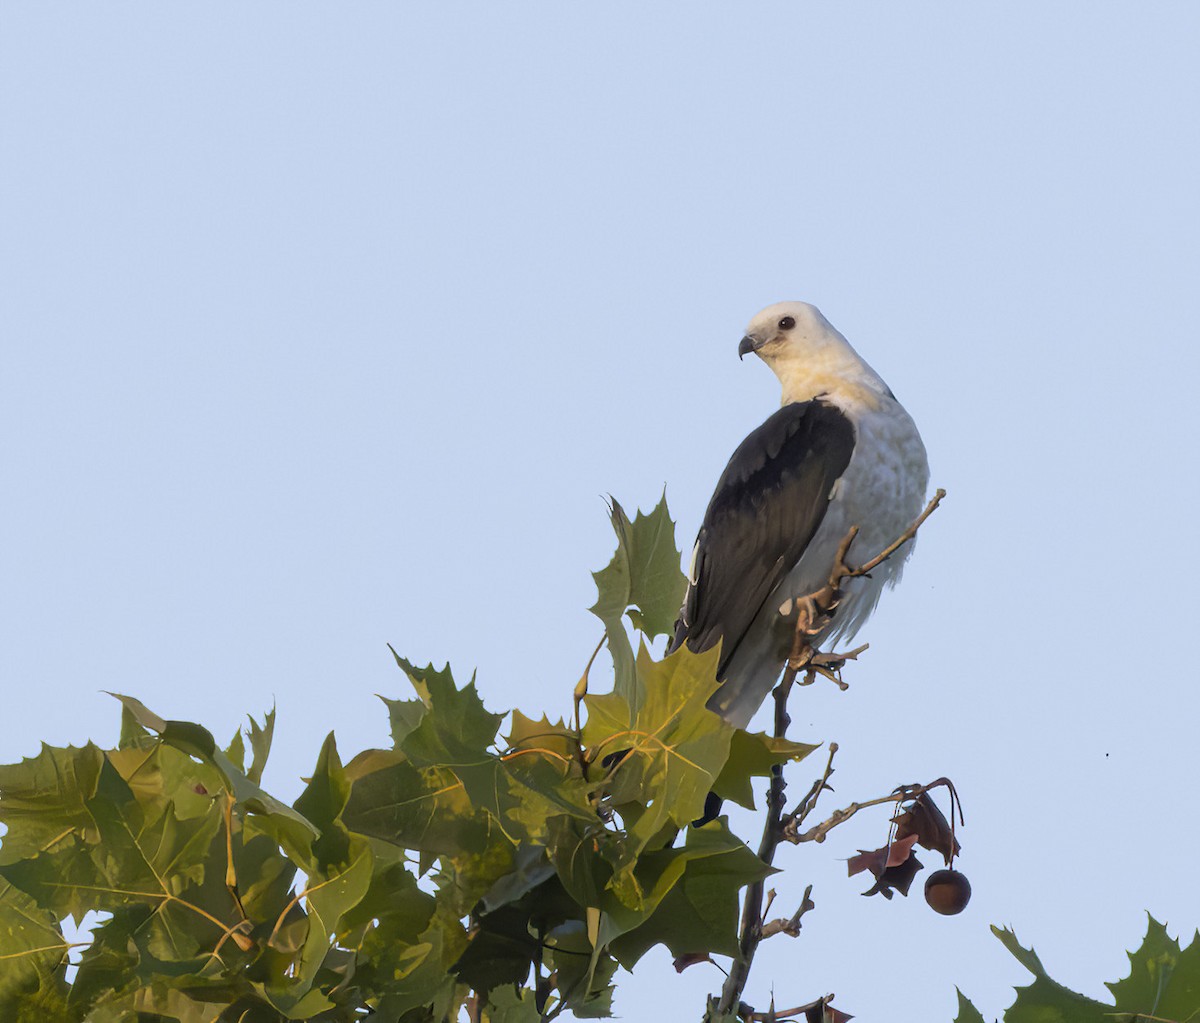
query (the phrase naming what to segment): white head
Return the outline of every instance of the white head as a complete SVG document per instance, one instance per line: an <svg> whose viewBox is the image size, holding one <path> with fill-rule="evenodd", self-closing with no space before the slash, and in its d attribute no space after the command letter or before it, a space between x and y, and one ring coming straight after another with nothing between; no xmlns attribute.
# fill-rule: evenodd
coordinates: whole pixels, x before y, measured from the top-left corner
<svg viewBox="0 0 1200 1023"><path fill-rule="evenodd" d="M789 300L768 306L752 318L739 345L739 358L753 352L766 363L782 382L784 403L807 400L819 394L835 394L866 390L881 394L890 393L882 380L857 354L843 335L838 332L814 305Z"/></svg>

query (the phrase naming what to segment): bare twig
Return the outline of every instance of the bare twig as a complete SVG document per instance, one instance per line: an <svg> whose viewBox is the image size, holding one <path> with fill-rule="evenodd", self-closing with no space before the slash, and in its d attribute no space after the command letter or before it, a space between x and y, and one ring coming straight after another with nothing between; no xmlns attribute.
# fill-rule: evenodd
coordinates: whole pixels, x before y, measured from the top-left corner
<svg viewBox="0 0 1200 1023"><path fill-rule="evenodd" d="M895 792L886 796L861 802L852 803L843 809L836 811L826 820L802 833L797 833L794 827L788 830L783 837L788 841L794 844L810 841L823 842L829 832L852 817L859 811L866 808L890 802L899 803L918 793L906 788L905 792Z"/></svg>
<svg viewBox="0 0 1200 1023"><path fill-rule="evenodd" d="M933 789L944 786L949 790L951 801L951 839L953 840L953 816L956 805L961 819L961 803L952 782L947 777L940 777L926 784L901 785L887 795L860 802L854 802L830 815L827 819L804 832L799 832L799 826L805 818L801 815L790 815L784 819L782 839L794 844L811 841L822 843L830 831L847 821L862 809L889 803L900 804L917 798Z"/></svg>
<svg viewBox="0 0 1200 1023"><path fill-rule="evenodd" d="M905 531L901 536L876 556L858 568L853 570L848 574L852 576L861 576L867 574L884 561L890 557L901 547L913 539L920 527L938 506L947 493L944 489L939 488L933 497L919 516Z"/></svg>
<svg viewBox="0 0 1200 1023"><path fill-rule="evenodd" d="M815 904L811 899L812 886L810 883L806 888L801 904L791 918L781 918L765 923L762 928L762 936L763 940L779 933L783 933L795 938L799 935L801 919L805 913L815 908Z"/></svg>
<svg viewBox="0 0 1200 1023"><path fill-rule="evenodd" d="M777 1010L772 1008L769 1012L758 1012L752 1011L745 1017L755 1023L766 1023L776 1021L782 1021L794 1017L802 1016L816 1009L823 1009L833 1001L834 995L830 994L803 1005L784 1010Z"/></svg>
<svg viewBox="0 0 1200 1023"><path fill-rule="evenodd" d="M817 801L821 793L826 790L833 791L828 782L833 772L833 758L840 748L836 742L830 742L829 747L829 753L827 763L822 777L814 781L813 785L797 806L784 820L785 826L795 823L801 823L815 807Z"/></svg>

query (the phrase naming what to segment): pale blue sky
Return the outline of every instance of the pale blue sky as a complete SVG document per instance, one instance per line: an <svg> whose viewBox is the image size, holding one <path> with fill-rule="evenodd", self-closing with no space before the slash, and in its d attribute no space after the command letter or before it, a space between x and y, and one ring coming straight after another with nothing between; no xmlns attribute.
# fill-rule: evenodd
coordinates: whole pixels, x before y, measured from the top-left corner
<svg viewBox="0 0 1200 1023"><path fill-rule="evenodd" d="M9 4L0 11L0 480L0 678L6 694L0 760L116 733L117 707L100 689L134 692L164 716L202 720L221 736L277 700L280 735L268 783L291 798L330 727L344 750L387 742L379 693L405 693L386 646L478 676L488 706L561 714L599 631L586 609L612 544L600 494L649 508L664 486L688 545L728 453L778 402L770 372L735 355L744 322L764 304L789 297L814 301L888 381L920 424L946 504L931 523L901 585L861 636L873 644L846 694L810 689L795 714L797 737L841 742L838 802L949 773L966 801L963 860L975 897L961 918L937 918L920 899L862 899L842 860L881 841L885 817L864 815L821 846L782 851L781 906L814 881L817 906L797 943L773 938L756 964L749 1000L793 1004L829 991L862 1020L951 1020L957 983L994 1016L1026 976L986 928L1010 922L1061 979L1096 996L1124 970L1148 909L1188 935L1200 920L1195 874L1196 594L1190 561L1198 500L1195 297L1200 266L1199 7L1191 3L665 4ZM619 986L624 1019L697 1018L718 974L675 973L657 952Z"/></svg>

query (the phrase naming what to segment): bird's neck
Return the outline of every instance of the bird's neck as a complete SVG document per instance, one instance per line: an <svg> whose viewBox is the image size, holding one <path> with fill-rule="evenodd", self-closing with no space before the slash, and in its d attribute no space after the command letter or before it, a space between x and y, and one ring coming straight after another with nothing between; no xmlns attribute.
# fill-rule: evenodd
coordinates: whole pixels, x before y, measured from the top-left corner
<svg viewBox="0 0 1200 1023"><path fill-rule="evenodd" d="M876 410L891 393L883 380L847 346L832 346L816 353L809 352L805 357L784 357L775 361L771 367L782 384L782 404L805 401L825 395L838 404L859 404Z"/></svg>

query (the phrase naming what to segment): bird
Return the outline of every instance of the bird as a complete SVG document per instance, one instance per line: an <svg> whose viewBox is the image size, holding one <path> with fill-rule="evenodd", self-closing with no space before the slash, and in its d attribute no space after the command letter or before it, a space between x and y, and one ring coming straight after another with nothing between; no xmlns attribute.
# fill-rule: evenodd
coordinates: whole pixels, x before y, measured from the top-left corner
<svg viewBox="0 0 1200 1023"><path fill-rule="evenodd" d="M840 543L853 526L859 529L850 551L862 563L892 542L915 520L923 507L929 474L926 450L915 423L888 386L814 305L790 300L770 305L752 317L738 345L739 358L754 354L774 372L782 387L782 405L737 446L719 479L700 526L687 575L687 587L668 653L684 645L697 654L721 644L716 677L721 683L707 705L734 726L744 729L777 682L792 644L799 599L820 589L826 582ZM866 576L845 580L836 613L812 643L830 646L853 637L872 613L885 586L898 583L911 544Z"/></svg>

